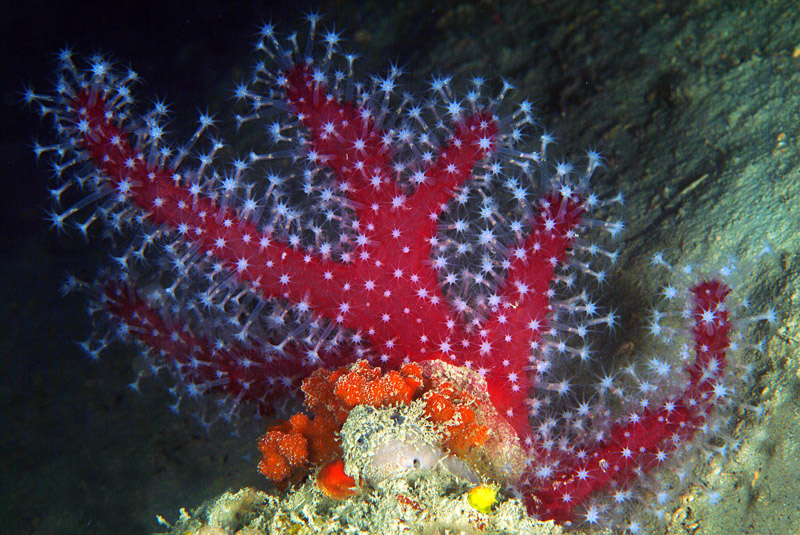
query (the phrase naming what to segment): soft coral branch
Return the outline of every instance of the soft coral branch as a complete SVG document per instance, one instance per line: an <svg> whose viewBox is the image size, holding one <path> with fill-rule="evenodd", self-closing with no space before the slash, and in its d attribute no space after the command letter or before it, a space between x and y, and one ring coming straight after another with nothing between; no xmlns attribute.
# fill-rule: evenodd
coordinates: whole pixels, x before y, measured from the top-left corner
<svg viewBox="0 0 800 535"><path fill-rule="evenodd" d="M525 496L529 509L546 521L552 519L560 523L573 520L576 507L585 505L588 500L599 492L614 487L614 500L621 505L630 499L627 487L638 478L665 462L675 450L685 446L706 422L716 404L728 394L715 394L726 374L726 351L731 343L729 336L731 327L726 300L732 289L720 280L710 279L692 286L689 290L693 300L689 314L690 328L694 341L695 361L687 366L689 382L683 393L666 399L657 407L647 407L626 417L626 421L613 426L608 430L606 439L590 447L551 456L548 462L550 468L535 482L535 488ZM588 518L596 522L596 512L589 508Z"/></svg>
<svg viewBox="0 0 800 535"><path fill-rule="evenodd" d="M72 103L82 137L81 141L117 196L136 206L154 225L172 228L199 253L214 256L241 281L249 283L262 297L283 299L349 330L362 332L381 353L382 362L393 367L408 359L417 361L442 352L454 363L476 365L488 371L488 384L499 409L511 419L521 436L528 436L525 397L530 384L526 375L532 342L538 341L545 326L553 270L563 262L583 212L581 199L575 191L555 192L541 199L540 212L531 223L530 236L514 249L515 256L508 260L508 276L484 325L468 333L444 296L430 258L440 213L459 186L472 177L474 167L496 149L499 134L498 120L483 110L456 119L451 136L428 165L419 169L422 176L415 191L407 195L392 177L392 155L384 138L393 134L379 130L366 108L340 102L301 64L286 73L285 89L287 105L308 130L309 145L304 150L333 170L337 180L357 207L358 242L344 263L326 254L283 243L218 200L197 192L169 167L160 166L131 145L126 132L116 124L117 116L94 87L82 90Z"/></svg>

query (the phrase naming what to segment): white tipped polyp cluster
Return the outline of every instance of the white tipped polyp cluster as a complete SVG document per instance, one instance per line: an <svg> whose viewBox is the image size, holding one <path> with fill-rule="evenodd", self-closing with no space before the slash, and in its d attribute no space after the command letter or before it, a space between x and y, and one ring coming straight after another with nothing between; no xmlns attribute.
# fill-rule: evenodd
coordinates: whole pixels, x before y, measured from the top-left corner
<svg viewBox="0 0 800 535"><path fill-rule="evenodd" d="M730 332L730 345L725 353L727 368L719 359L711 358L698 370L698 384L708 384L708 393L699 399L690 399L700 417L691 443L682 445L680 458L669 452L658 464L669 463L669 469L648 474L639 483L657 498L648 502L647 511L658 519L667 519L672 498L690 481L688 467L693 463L697 453L701 454L702 465L707 465L712 457L724 457L740 443L730 435L732 409L739 407L758 417L763 413L763 407L750 405L737 399L748 387L753 365L739 362L743 357L742 349L757 349L760 344L744 343L749 328L756 323L774 323L775 311L753 314L747 302L736 295L742 284L742 269L734 259L728 259L717 266L694 266L674 267L665 260L662 254L655 254L652 265L668 270L668 280L661 292L666 309L653 311L648 330L661 344L650 357L641 358L625 369L621 379L605 381L603 389L621 388L631 413L646 407L653 409L670 409L691 387L687 370L696 360L692 313L695 306L695 299L690 289L699 282L716 279L734 290L725 300L724 310L729 314ZM720 492L707 488L706 496L712 504L720 499ZM709 323L719 321L718 311L707 311ZM701 314L700 323L706 322L705 314ZM587 517L596 518L594 512L590 511Z"/></svg>
<svg viewBox="0 0 800 535"><path fill-rule="evenodd" d="M264 164L268 176L283 175L279 181L271 181L267 200L261 199L264 213L276 214L267 223L276 238L323 253L338 261L350 261L362 235L350 209L359 207L343 202L348 184L337 184L334 177L318 168L329 156L301 148L309 146L308 134L284 105L281 90L288 82L285 72L298 65L308 65L315 82L324 85L332 98L357 103L376 131L380 128L383 144L393 155L393 179L406 188L405 196L430 182L424 171L437 158L442 147L452 139L455 124L479 112L499 124L499 133L489 143L492 156L478 164L472 179L459 189L440 217L440 233L434 242L431 261L439 272L441 284L467 323L482 322L496 303L496 293L515 252L530 229L530 220L539 209L539 197L552 189L570 196L574 191L584 197L587 210L597 212L621 201L621 197L604 201L588 190L589 179L603 165L598 152L590 151L581 174L569 162L549 163L548 149L554 141L550 135L542 135L539 151L526 151L522 147L531 142L531 129L535 122L532 105L526 100L515 106L503 102L512 85L502 80L499 90L491 91L483 78L473 77L463 90L456 90L450 76L433 77L426 98L416 99L400 89L400 69L392 65L384 76L374 76L363 82L356 79L353 72L354 56L338 51L338 37L330 32L320 41L316 36L320 20L313 18L307 37L280 38L272 25L263 27L257 51L263 58L256 66L253 78L236 89L237 98L247 101L248 109L238 117L239 124L263 124L274 144L270 151L251 155L250 162L260 170ZM614 262L617 253L602 246L591 230L604 229L614 238L623 227L620 222L593 220L587 214L584 233L575 236L575 246L563 270L590 275L602 283L607 272L600 258ZM287 156L308 166L300 178L297 170L275 168ZM298 181L303 183L302 194L292 194ZM558 275L563 282L574 276Z"/></svg>
<svg viewBox="0 0 800 535"><path fill-rule="evenodd" d="M511 261L525 258L526 253L521 246L531 230L531 222L541 208L541 196L553 191L568 197L578 194L584 199L585 214L581 219L581 227L574 232L572 245L565 263L560 264L556 279L562 286L562 291L555 295L555 304L582 290L586 276L601 283L607 279L608 266L616 261L618 253L602 243L606 240L596 230L605 230L613 240L619 235L623 225L620 221L592 219L592 213L605 213L621 202L621 196L603 201L588 189L590 175L600 167L597 154L591 152L585 175L575 176L574 166L563 163L553 166L548 162L546 148L553 140L544 134L540 153L524 153L510 143L497 150L501 154L505 149L518 151L513 157L498 157L483 164L476 178L460 187L446 207L440 219L438 240L434 245L433 261L446 294L461 303L466 319L487 317L497 285L502 284Z"/></svg>

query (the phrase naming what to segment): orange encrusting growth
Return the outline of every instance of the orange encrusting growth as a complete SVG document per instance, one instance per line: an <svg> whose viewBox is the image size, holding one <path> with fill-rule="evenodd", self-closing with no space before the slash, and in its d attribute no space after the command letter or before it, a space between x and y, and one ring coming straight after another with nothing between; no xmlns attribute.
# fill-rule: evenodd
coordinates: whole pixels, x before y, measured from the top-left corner
<svg viewBox="0 0 800 535"><path fill-rule="evenodd" d="M263 459L258 463L258 470L268 478L278 482L286 480L299 481L307 473L307 463L320 464L336 458L339 454L339 445L335 435L342 426L327 418L318 416L312 420L305 414L299 413L294 415L288 420L273 427L264 435L259 438L258 447Z"/></svg>
<svg viewBox="0 0 800 535"><path fill-rule="evenodd" d="M451 382L431 379L423 376L422 368L415 363L404 364L400 370L385 371L362 360L334 370L319 369L303 381L302 388L305 395L305 405L314 416L313 420L303 413L292 416L288 421L277 424L259 439L258 447L263 457L257 469L272 481L298 481L307 474L309 468L340 459L341 447L338 434L352 409L358 405L367 405L379 408L397 405L406 405L419 398L425 401L425 414L430 421L440 425L443 445L454 454L465 457L472 448L482 446L489 435L488 428L475 422L476 400L467 393L456 391ZM316 481L325 494L341 494L346 492L338 488L328 464Z"/></svg>
<svg viewBox="0 0 800 535"><path fill-rule="evenodd" d="M325 495L331 498L340 500L345 499L358 493L358 487L354 479L347 474L344 469L344 461L340 458L325 465L319 472L317 476L317 486Z"/></svg>
<svg viewBox="0 0 800 535"><path fill-rule="evenodd" d="M459 456L466 456L470 449L484 444L489 434L486 427L475 422L475 412L470 406L476 406L475 398L468 394L456 392L451 383L443 381L430 390L424 393L423 398L426 402L426 414L431 421L445 426L443 445L451 452Z"/></svg>
<svg viewBox="0 0 800 535"><path fill-rule="evenodd" d="M322 369L316 371L303 381L302 388L305 395L305 404L315 415L320 414L332 417L339 423L343 424L352 408L358 405L369 405L377 408L400 404L408 404L419 392L423 384L422 370L418 364L406 364L399 370L393 370L385 373L379 368L370 366L366 361L361 360L349 366L345 366L333 371Z"/></svg>

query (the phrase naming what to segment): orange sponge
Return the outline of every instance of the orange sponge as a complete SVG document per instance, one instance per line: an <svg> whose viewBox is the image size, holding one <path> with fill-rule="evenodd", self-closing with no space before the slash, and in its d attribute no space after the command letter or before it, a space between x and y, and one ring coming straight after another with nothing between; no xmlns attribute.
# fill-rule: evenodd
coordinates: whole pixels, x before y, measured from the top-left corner
<svg viewBox="0 0 800 535"><path fill-rule="evenodd" d="M319 369L312 373L302 384L306 406L314 416L313 420L303 413L292 416L288 421L277 424L259 439L258 447L263 457L258 467L260 472L274 481L296 481L306 475L310 466L328 463L341 457L341 448L338 435L352 408L358 405L368 405L378 408L408 403L420 397L426 401L426 418L442 427L442 439L445 447L454 454L464 457L474 447L483 445L488 436L488 428L475 422L476 401L471 395L456 390L450 382L426 379L419 364L407 363L400 369L385 372L362 359L350 365L333 370Z"/></svg>
<svg viewBox="0 0 800 535"><path fill-rule="evenodd" d="M336 435L341 427L329 418L317 416L312 421L307 415L300 413L293 415L290 419L275 426L259 439L258 448L262 455L262 459L259 463L258 470L267 477L275 481L282 481L286 479L296 480L305 475L309 464L319 464L340 457L340 447Z"/></svg>

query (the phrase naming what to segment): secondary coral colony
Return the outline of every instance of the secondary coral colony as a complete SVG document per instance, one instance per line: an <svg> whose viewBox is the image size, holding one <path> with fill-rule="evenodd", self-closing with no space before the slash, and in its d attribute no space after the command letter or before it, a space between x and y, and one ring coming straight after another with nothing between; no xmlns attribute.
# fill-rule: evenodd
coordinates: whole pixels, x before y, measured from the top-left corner
<svg viewBox="0 0 800 535"><path fill-rule="evenodd" d="M330 500L347 500L405 469L445 466L473 487L468 496L477 513L490 515L496 494L522 503L532 517L571 526L610 526L637 532L643 512L662 517L692 472L679 458L717 455L734 443L725 432L739 379L746 371L731 355L750 347L743 334L753 322L775 319L771 312L753 316L736 293L736 262L674 268L660 255L652 263L668 274L661 311L654 312L648 329L657 340L651 352L616 370L590 340L619 323L613 312L602 310L590 290L605 283L622 223L611 216L622 197L603 198L591 190L592 178L604 164L594 151L580 165L552 161L553 138L535 132L532 105L509 98L510 84L478 78L457 82L440 75L416 96L399 85L400 69L360 79L354 74L355 56L341 51L339 34L322 30L317 16L309 16L307 33L281 36L270 23L261 27L252 76L235 88L238 131L260 136L252 152L240 155L214 134L215 119L203 113L197 130L184 145L165 141L166 106L158 101L150 111L140 112L132 94L138 75L99 56L84 59L62 50L56 89L48 95L27 91L24 98L55 126L56 142L35 147L36 156L48 155L54 173L52 227L92 236L95 222L113 242L111 260L90 285L69 278L66 289L83 288L89 293L96 332L83 346L95 360L112 339L141 346L149 374L172 376L176 407L191 404L203 423L237 419L248 406L261 414L289 418L270 425L258 444L263 457L258 470L282 486L315 480ZM395 438L374 444L358 466L342 439L355 414L361 419L391 409L390 426L416 421ZM302 392L308 412L294 412Z"/></svg>

